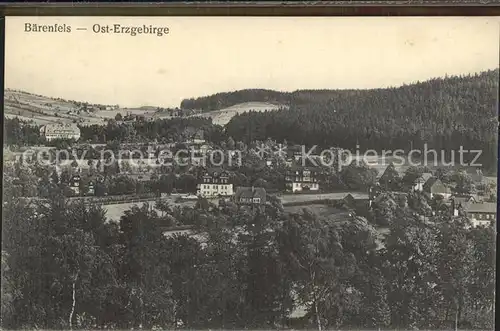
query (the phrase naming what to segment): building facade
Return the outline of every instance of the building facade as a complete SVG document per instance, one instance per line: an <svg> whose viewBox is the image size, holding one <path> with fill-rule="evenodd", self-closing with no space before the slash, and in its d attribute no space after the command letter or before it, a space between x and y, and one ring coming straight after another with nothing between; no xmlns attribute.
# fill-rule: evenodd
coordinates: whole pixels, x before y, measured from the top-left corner
<svg viewBox="0 0 500 331"><path fill-rule="evenodd" d="M207 171L201 179L201 182L197 186L197 195L204 197L230 196L234 195L233 188L233 184L229 183L229 176L227 172L222 170L213 170L211 171Z"/></svg>
<svg viewBox="0 0 500 331"><path fill-rule="evenodd" d="M467 217L472 223L473 227L484 226L488 226L494 222L496 223L497 215L497 204L489 202L480 202L476 203L470 203L466 205L463 209Z"/></svg>
<svg viewBox="0 0 500 331"><path fill-rule="evenodd" d="M75 196L76 195L80 195L80 190L81 176L77 174L71 177L69 185Z"/></svg>
<svg viewBox="0 0 500 331"><path fill-rule="evenodd" d="M451 189L442 183L439 179L435 177L430 177L423 186L423 192L431 199L432 199L436 196L441 196L446 199L448 199L451 195Z"/></svg>
<svg viewBox="0 0 500 331"><path fill-rule="evenodd" d="M453 212L453 216L459 216L459 212L462 210L463 212L470 204L478 202L475 197L471 195L461 196L453 195L455 196L450 197L449 202L450 205Z"/></svg>
<svg viewBox="0 0 500 331"><path fill-rule="evenodd" d="M80 129L76 124L48 124L41 127L40 130L40 134L45 137L46 140L49 141L56 139L72 139L76 140L80 139L81 134Z"/></svg>
<svg viewBox="0 0 500 331"><path fill-rule="evenodd" d="M233 199L236 204L242 206L253 206L257 207L266 205L267 199L267 194L265 189L261 187L238 187L236 191Z"/></svg>
<svg viewBox="0 0 500 331"><path fill-rule="evenodd" d="M287 171L285 178L286 186L286 190L291 192L314 191L319 191L319 184L318 177L320 173L319 169L314 168L302 167L295 167Z"/></svg>

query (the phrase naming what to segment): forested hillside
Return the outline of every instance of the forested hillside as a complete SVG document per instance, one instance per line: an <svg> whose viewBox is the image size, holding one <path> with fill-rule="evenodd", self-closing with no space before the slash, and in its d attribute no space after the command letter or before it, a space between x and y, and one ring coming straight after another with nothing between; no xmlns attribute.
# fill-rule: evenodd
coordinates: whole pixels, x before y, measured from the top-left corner
<svg viewBox="0 0 500 331"><path fill-rule="evenodd" d="M184 99L180 105L182 109L200 109L204 112L207 112L229 107L240 103L257 101L262 102L266 102L278 104L288 104L290 99L290 95L289 93L263 89L246 89L237 91L220 93L212 95L198 98Z"/></svg>
<svg viewBox="0 0 500 331"><path fill-rule="evenodd" d="M497 129L498 69L470 76L441 78L395 88L364 90L312 91L298 91L288 94L282 94L284 99L288 99L289 109L263 113L251 112L234 116L227 126L227 134L237 140L247 141L271 138L281 141L286 140L297 144L335 146L352 149L359 143L361 150L374 149L415 149L424 150L424 144L439 151L444 150L449 160L451 150L458 151L461 145L467 150L483 150L482 163L490 167L495 167L497 140ZM200 100L199 107L204 104ZM238 95L244 94L241 90Z"/></svg>

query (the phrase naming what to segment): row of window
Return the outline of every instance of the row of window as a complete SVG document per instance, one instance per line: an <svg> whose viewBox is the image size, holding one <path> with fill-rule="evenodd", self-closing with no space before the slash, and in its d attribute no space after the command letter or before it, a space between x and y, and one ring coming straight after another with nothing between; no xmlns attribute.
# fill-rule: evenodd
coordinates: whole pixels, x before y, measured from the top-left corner
<svg viewBox="0 0 500 331"><path fill-rule="evenodd" d="M314 183L307 184L305 185L302 183L293 183L293 187L303 187L307 186L311 188L317 188L319 187L318 184Z"/></svg>
<svg viewBox="0 0 500 331"><path fill-rule="evenodd" d="M80 137L80 135L72 134L46 134L45 137L48 138L67 138Z"/></svg>
<svg viewBox="0 0 500 331"><path fill-rule="evenodd" d="M224 183L222 184L228 183L228 179L226 178L220 178L219 180L208 178L204 178L204 183Z"/></svg>
<svg viewBox="0 0 500 331"><path fill-rule="evenodd" d="M286 176L285 179L287 181L304 182L317 182L317 179L313 177L295 177L295 178L288 176Z"/></svg>
<svg viewBox="0 0 500 331"><path fill-rule="evenodd" d="M261 199L259 198L240 198L240 202L243 203L260 203L261 201Z"/></svg>
<svg viewBox="0 0 500 331"><path fill-rule="evenodd" d="M313 175L313 177L316 173L309 171L302 171L302 176L309 176ZM301 175L301 171L295 171L295 175Z"/></svg>
<svg viewBox="0 0 500 331"><path fill-rule="evenodd" d="M212 186L212 189L217 190L219 187L219 185L206 185L201 185L201 188L204 189L210 189L211 186ZM221 185L223 186L219 188L222 190L229 189L229 186L231 185Z"/></svg>
<svg viewBox="0 0 500 331"><path fill-rule="evenodd" d="M472 213L471 216L472 218L479 219L492 220L496 219L496 215L492 214L490 214Z"/></svg>

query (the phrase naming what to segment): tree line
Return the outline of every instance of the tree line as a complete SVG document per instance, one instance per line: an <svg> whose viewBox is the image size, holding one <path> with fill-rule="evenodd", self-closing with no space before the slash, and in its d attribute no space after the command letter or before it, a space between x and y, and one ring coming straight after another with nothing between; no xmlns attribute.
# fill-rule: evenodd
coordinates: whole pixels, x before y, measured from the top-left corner
<svg viewBox="0 0 500 331"><path fill-rule="evenodd" d="M63 329L146 328L188 329L205 328L264 328L324 329L333 328L405 329L414 328L441 329L448 328L489 329L493 327L495 235L493 228L468 228L466 217L453 218L443 213L422 221L426 208L422 203L424 197L417 194L405 198L389 197L375 209L378 216L383 212L392 220L387 226L388 234L381 240L372 221L375 216L359 217L353 213L342 221L336 213L323 217L307 209L294 213L286 213L277 199L270 197L270 205L263 210L244 209L230 203L217 206L204 202L183 210L163 205L159 214L147 205L132 208L116 222L107 222L104 210L98 205L87 206L77 202L69 202L55 189L49 203L28 203L7 196L4 211L2 259L2 327L13 329L38 328ZM192 224L194 233L164 236L161 224Z"/></svg>
<svg viewBox="0 0 500 331"><path fill-rule="evenodd" d="M159 119L155 121L140 121L120 123L112 119L105 125L79 125L81 133L80 142L97 144L114 143L118 144L125 143L150 143L154 141L169 143L174 142L180 142L199 137L205 140L213 142L220 142L227 139L222 126L212 124L211 119L207 119L198 117L182 118L178 118L168 119ZM35 125L31 125L17 118L9 119L4 119L4 141L6 145L26 146L43 145L64 148L70 147L74 142L66 139L54 139L50 141L46 141L39 131L41 126Z"/></svg>
<svg viewBox="0 0 500 331"><path fill-rule="evenodd" d="M369 149L402 149L406 151L413 149L424 150L424 144L438 151L445 150L445 161L450 163L452 151L458 152L461 145L467 150L482 150L481 163L490 170L496 169L497 141L498 137L497 126L498 69L472 75L440 78L394 88L386 88L366 90L300 90L288 93L265 90L246 90L217 94L203 98L184 100L183 105L208 111L248 101L262 101L282 103L288 108L270 112L250 112L237 115L229 122L226 128L227 135L245 142L269 138L298 144L328 146L336 146L352 150L358 147L362 151ZM474 155L464 158L470 163Z"/></svg>

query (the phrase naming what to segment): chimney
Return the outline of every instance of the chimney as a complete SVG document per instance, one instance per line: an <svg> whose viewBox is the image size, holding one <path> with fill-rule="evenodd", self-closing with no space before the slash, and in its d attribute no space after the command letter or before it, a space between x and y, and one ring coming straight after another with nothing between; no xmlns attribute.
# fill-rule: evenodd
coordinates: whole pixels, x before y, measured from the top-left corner
<svg viewBox="0 0 500 331"><path fill-rule="evenodd" d="M256 192L255 191L255 189L253 185L252 187L252 193Z"/></svg>

